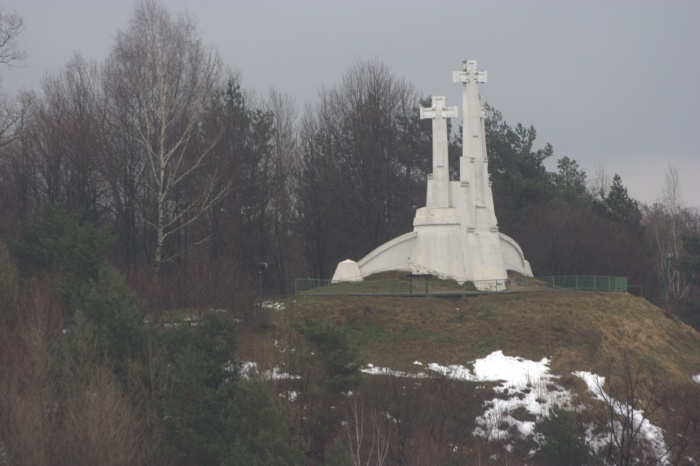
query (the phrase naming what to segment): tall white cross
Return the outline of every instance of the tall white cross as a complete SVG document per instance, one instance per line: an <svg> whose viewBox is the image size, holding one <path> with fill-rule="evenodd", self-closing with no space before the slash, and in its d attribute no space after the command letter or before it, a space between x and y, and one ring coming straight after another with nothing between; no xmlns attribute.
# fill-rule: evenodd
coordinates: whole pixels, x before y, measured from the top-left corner
<svg viewBox="0 0 700 466"><path fill-rule="evenodd" d="M432 106L428 108L420 108L420 119L432 119L433 159L432 193L428 192L428 207L449 207L449 174L448 151L447 124L447 118L454 118L458 117L458 110L456 106L450 107L445 107L445 96L432 96Z"/></svg>
<svg viewBox="0 0 700 466"><path fill-rule="evenodd" d="M462 130L463 142L462 158L460 160L460 181L464 181L469 183L472 196L477 205L483 206L487 197L488 175L484 167L486 156L485 136L483 132L481 102L478 89L478 84L487 82L487 72L478 70L476 60L464 60L462 70L453 72L453 82L462 84L463 126Z"/></svg>
<svg viewBox="0 0 700 466"><path fill-rule="evenodd" d="M477 64L476 60L465 60L461 71L453 71L453 83L462 83L463 87L463 157L470 157L478 159L483 158L482 149L482 141L479 139L481 135L481 107L478 90L478 84L487 83L487 72L477 70Z"/></svg>

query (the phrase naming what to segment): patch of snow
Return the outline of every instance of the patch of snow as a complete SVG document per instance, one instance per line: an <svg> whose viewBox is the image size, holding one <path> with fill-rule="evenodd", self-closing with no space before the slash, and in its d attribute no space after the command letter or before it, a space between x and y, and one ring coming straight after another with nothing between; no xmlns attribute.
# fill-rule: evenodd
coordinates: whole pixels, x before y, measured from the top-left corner
<svg viewBox="0 0 700 466"><path fill-rule="evenodd" d="M260 305L264 308L272 309L277 311L286 309L284 303L280 302L269 301L265 301Z"/></svg>
<svg viewBox="0 0 700 466"><path fill-rule="evenodd" d="M650 423L648 419L644 418L643 410L632 410L632 415L634 426L639 426L639 432L642 438L649 442L656 457L661 459L661 464L668 464L666 460L668 449L666 445L660 428ZM626 416L629 410L629 406L616 400L604 392L603 388L606 378L586 371L577 371L572 374L584 380L589 390L596 398L613 407L618 415ZM591 443L596 447L607 445L607 440L591 438ZM622 427L619 423L615 423L615 429L621 429Z"/></svg>
<svg viewBox="0 0 700 466"><path fill-rule="evenodd" d="M273 369L260 371L258 368L257 363L253 362L243 362L240 372L240 375L245 378L249 378L251 374L257 374L265 380L283 380L300 379L300 376L281 372L278 367L273 367Z"/></svg>
<svg viewBox="0 0 700 466"><path fill-rule="evenodd" d="M249 372L257 372L257 363L253 362L243 362L240 369L240 373L242 376L246 376ZM229 364L230 366L230 361Z"/></svg>
<svg viewBox="0 0 700 466"><path fill-rule="evenodd" d="M697 375L692 377L692 380L697 383L700 383L700 374Z"/></svg>
<svg viewBox="0 0 700 466"><path fill-rule="evenodd" d="M361 369L361 372L374 375L385 375L398 377L413 378L425 378L428 376L423 373L418 373L416 374L399 371L395 371L387 368L377 367L372 364L368 364L365 368Z"/></svg>
<svg viewBox="0 0 700 466"><path fill-rule="evenodd" d="M236 370L236 365L230 360L229 360L224 367L224 370L228 372L234 372L235 368ZM243 373L243 369L242 370L241 368L240 373Z"/></svg>
<svg viewBox="0 0 700 466"><path fill-rule="evenodd" d="M298 392L296 391L288 391L286 392L280 393L279 396L286 399L290 401L295 401L298 397Z"/></svg>
<svg viewBox="0 0 700 466"><path fill-rule="evenodd" d="M522 408L536 419L546 414L555 404L564 407L570 407L571 401L569 392L555 382L557 378L549 373L549 359L545 358L537 362L518 357L505 356L501 351L496 351L482 359L475 360L472 364L473 370L461 365L442 366L433 362L427 365L428 370L452 379L474 382L502 382L493 390L500 396L485 403L486 410L483 415L477 418L477 427L473 433L494 440L508 437L513 426L524 436L532 435L534 428L534 421L523 421L514 418L511 413ZM409 378L425 378L430 376L422 372L412 374L380 367L369 364L361 371L370 374L395 376ZM423 365L416 360L415 365Z"/></svg>
<svg viewBox="0 0 700 466"><path fill-rule="evenodd" d="M549 359L545 358L537 362L518 357L505 356L501 351L496 351L482 359L474 360L473 371L461 365L442 366L432 363L428 365L428 369L454 379L477 382L502 382L493 390L500 395L507 395L508 399L496 398L485 403L486 411L476 419L478 426L473 433L491 440L504 439L511 435L510 431L513 426L525 437L534 433L534 421L522 421L515 418L510 414L521 407L536 418L547 414L548 410L555 405L570 406L570 394L562 387L555 383L556 377L549 373Z"/></svg>
<svg viewBox="0 0 700 466"><path fill-rule="evenodd" d="M467 381L477 381L471 370L460 365L441 366L435 363L428 363L428 369L432 371L440 374L449 378Z"/></svg>
<svg viewBox="0 0 700 466"><path fill-rule="evenodd" d="M424 366L423 365L422 363L418 361L414 361L413 364L414 365Z"/></svg>

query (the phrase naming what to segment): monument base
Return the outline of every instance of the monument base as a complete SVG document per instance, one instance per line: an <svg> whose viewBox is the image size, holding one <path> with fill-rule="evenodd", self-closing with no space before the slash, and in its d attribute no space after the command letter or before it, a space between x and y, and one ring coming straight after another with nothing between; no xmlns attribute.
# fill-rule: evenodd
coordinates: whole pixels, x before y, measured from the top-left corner
<svg viewBox="0 0 700 466"><path fill-rule="evenodd" d="M446 216L439 216L441 223L417 225L414 231L407 233L384 244L374 250L357 262L348 259L339 263L331 282L361 281L366 277L377 273L389 271L400 271L417 274L430 274L442 279L451 279L460 283L473 282L476 289L484 291L504 291L508 271L514 271L526 276L532 276L532 271L519 246L513 239L501 233L465 232L467 243L479 253L467 254L466 261L462 249L462 236L459 224L449 223ZM484 260L484 256L494 257L499 254L493 252L496 248L501 249L503 268L496 267Z"/></svg>

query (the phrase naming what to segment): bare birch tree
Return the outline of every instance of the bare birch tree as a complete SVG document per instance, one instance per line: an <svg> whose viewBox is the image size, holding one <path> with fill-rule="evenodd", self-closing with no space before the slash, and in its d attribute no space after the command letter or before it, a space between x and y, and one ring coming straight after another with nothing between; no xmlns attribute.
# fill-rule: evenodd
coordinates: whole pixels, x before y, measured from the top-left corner
<svg viewBox="0 0 700 466"><path fill-rule="evenodd" d="M222 67L218 53L213 47L203 45L193 20L185 15L174 17L161 5L153 0L143 0L137 4L128 29L117 33L116 42L105 68L105 89L111 102L110 109L114 112L111 121L121 135L134 142L134 149L140 152L142 164L136 174L142 178L146 205L142 205L143 221L154 231L155 237L152 260L156 282L163 263L173 257L166 251L166 240L196 223L202 215L220 200L228 186L217 183L219 173L214 169L203 170L209 161L209 154L217 140L201 141L197 139L199 128L208 103L221 85Z"/></svg>
<svg viewBox="0 0 700 466"><path fill-rule="evenodd" d="M674 300L681 300L689 293L692 281L676 266L676 262L684 255L684 237L688 234L696 231L696 220L697 216L691 208L684 207L683 203L681 185L676 167L669 165L666 174L664 187L655 204L645 209L645 223L654 253L655 268L658 274L662 278L666 275L669 296Z"/></svg>
<svg viewBox="0 0 700 466"><path fill-rule="evenodd" d="M670 228L667 249L667 251L661 251L662 264L662 273L664 270L663 260L669 251L676 258L680 257L682 250L682 243L680 227L680 215L683 207L682 202L681 187L677 169L670 164L666 173L665 182L665 186L662 192L662 202L670 216L670 221L666 228ZM681 298L687 291L682 275L674 268L670 268L669 273L669 287L673 296Z"/></svg>

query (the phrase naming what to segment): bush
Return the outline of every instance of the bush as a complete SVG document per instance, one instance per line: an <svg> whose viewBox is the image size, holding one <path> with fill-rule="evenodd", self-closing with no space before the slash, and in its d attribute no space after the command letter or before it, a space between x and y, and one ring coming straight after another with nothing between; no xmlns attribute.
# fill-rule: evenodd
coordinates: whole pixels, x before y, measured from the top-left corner
<svg viewBox="0 0 700 466"><path fill-rule="evenodd" d="M229 405L227 414L232 421L232 429L233 445L227 453L224 465L276 466L301 465L306 464L303 451L299 446L290 444L288 429L285 421L267 394L263 385L254 381L240 380L236 385L234 398Z"/></svg>
<svg viewBox="0 0 700 466"><path fill-rule="evenodd" d="M325 370L325 384L330 394L339 394L357 387L360 383L359 370L362 365L358 357L357 351L351 346L345 333L340 328L323 326L316 322L307 320L304 324L296 329L316 348L320 362Z"/></svg>
<svg viewBox="0 0 700 466"><path fill-rule="evenodd" d="M58 287L67 298L71 297L83 283L89 280L97 281L100 269L106 264L107 250L113 242L112 238L100 232L88 224L81 225L68 213L62 203L44 205L40 210L37 218L23 229L20 239L14 246L13 251L20 263L20 271L24 277L49 277L55 279Z"/></svg>
<svg viewBox="0 0 700 466"><path fill-rule="evenodd" d="M227 415L227 405L233 397L237 368L230 372L226 370L235 348L235 323L229 318L213 314L205 314L197 327L181 326L168 329L159 336L167 374L168 383L159 395L161 416L165 420L166 454L175 464L219 465L223 461L231 442L231 420Z"/></svg>
<svg viewBox="0 0 700 466"><path fill-rule="evenodd" d="M150 331L144 321L144 316L140 309L136 298L121 273L111 267L105 266L99 272L97 281L90 280L82 283L73 294L70 305L73 311L73 325L90 325L96 357L105 357L114 368L118 376L123 380L126 375L126 368L130 360L141 359L145 356Z"/></svg>
<svg viewBox="0 0 700 466"><path fill-rule="evenodd" d="M579 432L575 423L569 413L559 406L553 406L547 416L539 420L535 425L536 437L539 445L534 456L535 464L558 466L584 466L596 464L594 454L585 439Z"/></svg>

